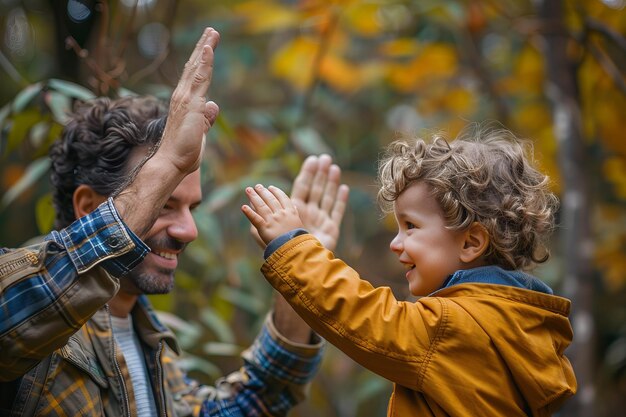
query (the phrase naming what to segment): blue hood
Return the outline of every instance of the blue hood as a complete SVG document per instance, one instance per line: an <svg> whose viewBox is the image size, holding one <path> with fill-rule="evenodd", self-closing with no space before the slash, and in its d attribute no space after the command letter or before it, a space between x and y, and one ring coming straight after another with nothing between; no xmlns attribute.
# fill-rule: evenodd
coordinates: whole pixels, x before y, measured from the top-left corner
<svg viewBox="0 0 626 417"><path fill-rule="evenodd" d="M486 266L465 270L460 270L451 275L443 284L442 289L453 285L467 283L479 283L505 285L531 290L553 295L552 289L542 281L535 277L526 273L517 270L509 271L497 266Z"/></svg>

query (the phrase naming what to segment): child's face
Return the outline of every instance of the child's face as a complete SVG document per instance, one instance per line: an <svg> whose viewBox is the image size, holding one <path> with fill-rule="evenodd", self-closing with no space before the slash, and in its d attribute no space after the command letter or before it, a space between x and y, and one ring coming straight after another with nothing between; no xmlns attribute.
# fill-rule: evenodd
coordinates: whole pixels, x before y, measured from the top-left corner
<svg viewBox="0 0 626 417"><path fill-rule="evenodd" d="M405 189L394 203L394 212L399 232L390 244L390 249L397 254L400 262L406 266L407 270L406 276L411 294L418 296L427 295L439 289L447 277L464 266L459 256L464 244L464 233L447 229L445 225L442 211L434 197L430 195L428 185L422 182L416 182Z"/></svg>

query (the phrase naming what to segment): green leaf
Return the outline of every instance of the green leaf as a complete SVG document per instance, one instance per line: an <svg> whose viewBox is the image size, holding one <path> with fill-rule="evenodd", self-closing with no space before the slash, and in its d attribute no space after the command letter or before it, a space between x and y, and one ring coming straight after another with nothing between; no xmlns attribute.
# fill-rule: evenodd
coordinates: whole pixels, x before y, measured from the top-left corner
<svg viewBox="0 0 626 417"><path fill-rule="evenodd" d="M138 96L138 93L135 92L125 88L122 87L117 90L117 93L120 98L127 97L133 97Z"/></svg>
<svg viewBox="0 0 626 417"><path fill-rule="evenodd" d="M35 149L39 149L46 141L50 125L51 124L47 121L41 121L32 126L31 130L29 135L31 144Z"/></svg>
<svg viewBox="0 0 626 417"><path fill-rule="evenodd" d="M59 92L53 91L48 91L45 96L45 100L49 107L52 113L54 118L58 123L62 124L66 123L69 117L69 113L71 112L71 99L70 97Z"/></svg>
<svg viewBox="0 0 626 417"><path fill-rule="evenodd" d="M28 137L28 132L34 124L43 119L43 116L35 107L16 114L12 117L8 135L8 140L6 149L6 153L9 153L17 147L22 141Z"/></svg>
<svg viewBox="0 0 626 417"><path fill-rule="evenodd" d="M18 113L24 110L28 104L32 101L33 98L41 92L42 86L41 82L39 82L28 86L18 93L14 99L12 103L12 109L14 113Z"/></svg>
<svg viewBox="0 0 626 417"><path fill-rule="evenodd" d="M178 341L183 348L187 348L196 344L202 332L201 328L197 323L184 320L176 315L175 314L163 311L156 311L157 315L160 321L166 326L171 329L176 333Z"/></svg>
<svg viewBox="0 0 626 417"><path fill-rule="evenodd" d="M79 99L85 101L92 99L96 97L94 93L88 89L75 83L63 80L57 79L50 79L48 82L48 86L53 89L61 93L67 97L71 97Z"/></svg>
<svg viewBox="0 0 626 417"><path fill-rule="evenodd" d="M216 252L221 253L224 247L224 243L222 237L222 230L221 225L218 219L210 210L204 210L203 206L202 209L197 210L194 214L194 219L200 235L209 247L214 249ZM207 256L205 252L206 247L199 253L200 257L195 257L196 253L190 253L198 263L205 263Z"/></svg>
<svg viewBox="0 0 626 417"><path fill-rule="evenodd" d="M38 181L42 175L46 173L50 165L50 161L48 157L43 157L32 162L27 168L22 178L6 192L0 201L0 209L5 208L27 189Z"/></svg>
<svg viewBox="0 0 626 417"><path fill-rule="evenodd" d="M10 113L10 103L3 106L0 110L0 155L4 155L5 150L8 146L8 136L4 128L4 122L6 118Z"/></svg>
<svg viewBox="0 0 626 417"><path fill-rule="evenodd" d="M239 289L230 287L221 287L218 291L220 297L232 303L238 307L255 315L258 315L264 312L265 307L265 303L257 298L257 296L244 292Z"/></svg>
<svg viewBox="0 0 626 417"><path fill-rule="evenodd" d="M218 114L218 116L214 124L214 126L218 128L224 133L217 135L213 132L217 129L211 129L209 132L209 138L215 137L218 145L223 149L228 152L233 152L233 138L237 137L233 128L228 121L224 116Z"/></svg>
<svg viewBox="0 0 626 417"><path fill-rule="evenodd" d="M239 355L242 350L238 345L227 343L209 342L203 345L203 351L207 354L217 356L235 356Z"/></svg>
<svg viewBox="0 0 626 417"><path fill-rule="evenodd" d="M46 234L52 230L56 214L53 206L52 193L47 193L39 198L36 203L35 210L36 221L40 234Z"/></svg>
<svg viewBox="0 0 626 417"><path fill-rule="evenodd" d="M292 132L291 139L292 143L302 152L307 155L317 155L324 153L332 154L331 150L321 137L318 131L310 127L303 127Z"/></svg>
<svg viewBox="0 0 626 417"><path fill-rule="evenodd" d="M200 312L200 321L210 329L217 339L218 341L226 343L235 343L235 336L229 324L212 309L207 307Z"/></svg>
<svg viewBox="0 0 626 417"><path fill-rule="evenodd" d="M11 109L10 103L6 104L0 109L0 129L1 129L5 120L10 113Z"/></svg>
<svg viewBox="0 0 626 417"><path fill-rule="evenodd" d="M216 188L208 197L207 201L204 205L208 212L214 212L222 208L232 201L237 196L241 189L237 184L229 183Z"/></svg>
<svg viewBox="0 0 626 417"><path fill-rule="evenodd" d="M197 356L192 355L186 352L182 358L178 359L177 363L184 371L188 372L192 371L201 372L208 376L210 380L215 380L222 376L223 374L219 367L212 363L208 361Z"/></svg>

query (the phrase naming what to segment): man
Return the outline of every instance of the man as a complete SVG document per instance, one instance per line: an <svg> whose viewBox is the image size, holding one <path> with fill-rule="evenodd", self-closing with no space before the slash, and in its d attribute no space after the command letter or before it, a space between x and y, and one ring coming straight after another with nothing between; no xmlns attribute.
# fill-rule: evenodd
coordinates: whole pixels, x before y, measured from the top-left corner
<svg viewBox="0 0 626 417"><path fill-rule="evenodd" d="M218 115L217 105L204 99L212 74L213 52L220 38L216 31L207 29L197 44L174 91L166 120L159 105L151 99L96 100L82 107L64 130L61 140L50 149L58 231L52 232L42 243L14 250L0 249L0 415L180 416L283 415L303 397L303 390L319 365L321 342L280 297L255 343L243 354L244 368L221 380L216 387L200 385L186 377L175 363L178 350L174 336L158 321L144 294L169 292L179 255L198 234L190 212L201 202L199 168L204 136ZM308 158L294 184L293 199L303 208L303 219L331 247L335 247L348 189L338 185L340 172L327 156Z"/></svg>

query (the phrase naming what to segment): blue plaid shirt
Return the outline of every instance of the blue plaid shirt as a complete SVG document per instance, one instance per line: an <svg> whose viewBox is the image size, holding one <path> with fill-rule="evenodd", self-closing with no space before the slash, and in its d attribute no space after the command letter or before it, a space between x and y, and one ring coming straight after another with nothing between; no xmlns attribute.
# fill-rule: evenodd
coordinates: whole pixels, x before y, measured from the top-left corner
<svg viewBox="0 0 626 417"><path fill-rule="evenodd" d="M92 327L108 323L108 310L103 307L119 289L119 278L143 260L150 249L122 223L110 199L94 211L61 231L53 231L39 243L16 249L0 248L0 369L0 381L12 381L26 374L23 380L39 385L37 378L47 378L45 371L38 370L47 363L42 361L66 345L71 335L81 340L82 335L94 334ZM190 405L190 416L239 416L284 415L303 398L306 384L312 379L321 361L323 343L318 336L315 344L305 345L293 344L278 333L269 317L252 346L243 353L244 365L242 369L220 380L215 387L203 386L185 376L178 366L175 354L163 356L161 365L170 391L154 393ZM96 386L90 389L93 382L87 374L77 378L74 373L66 375L58 367L53 389L49 391L33 390L20 391L15 397L24 404L37 404L53 414L60 410L74 414L81 410L106 410L109 393ZM146 298L141 296L135 309L148 316L152 334L162 335L164 341L173 336L157 319ZM155 375L159 365L151 361L152 355L147 355L147 361L151 374ZM68 394L76 391L79 386L81 394L79 403ZM94 342L96 351L98 342L85 335L82 345ZM98 333L98 339L106 340L108 336ZM125 379L126 371L122 369L121 375Z"/></svg>
<svg viewBox="0 0 626 417"><path fill-rule="evenodd" d="M77 220L64 230L50 232L41 243L13 250L5 248L0 248L0 353L0 382L15 379L56 349L61 347L93 314L113 297L119 288L118 277L126 273L143 260L149 249L138 237L125 227L113 205L113 200L109 199L93 212ZM98 265L109 273L83 274Z"/></svg>

